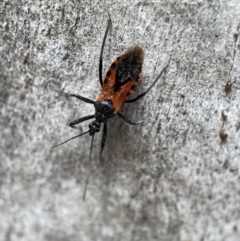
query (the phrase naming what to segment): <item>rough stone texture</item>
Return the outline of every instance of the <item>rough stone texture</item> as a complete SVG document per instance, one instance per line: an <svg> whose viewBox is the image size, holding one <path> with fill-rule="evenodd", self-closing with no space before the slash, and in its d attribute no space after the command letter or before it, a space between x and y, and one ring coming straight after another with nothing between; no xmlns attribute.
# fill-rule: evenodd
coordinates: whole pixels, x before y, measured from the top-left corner
<svg viewBox="0 0 240 241"><path fill-rule="evenodd" d="M240 112L239 108L240 94L239 86L240 66L240 38L237 33L240 28L240 0L216 1L191 0L135 1L76 1L38 0L34 1L0 0L0 104L1 108L0 169L0 241L43 240L51 241L98 240L149 240L179 240L183 241L192 240L240 240L240 188L238 167L240 163ZM130 46L139 45L145 50L144 75L135 95L146 89L165 65L169 63L168 71L147 96L135 103L126 105L122 109L122 113L134 120L143 120L143 126L129 126L116 117L109 121L109 133L101 164L98 157L101 134L95 139L92 160L92 169L86 201L81 201L87 173L90 137L84 136L56 149L50 149L51 146L79 133L67 125L70 121L93 112L93 107L76 99L67 98L62 92L77 93L94 100L100 90L98 79L98 58L109 11L114 24L108 38L104 54L104 74L113 59ZM227 142L221 144L219 133L224 129L229 135ZM223 91L227 81L235 81L229 94ZM88 122L81 124L80 132L88 129ZM227 116L226 122L221 121L222 110Z"/></svg>

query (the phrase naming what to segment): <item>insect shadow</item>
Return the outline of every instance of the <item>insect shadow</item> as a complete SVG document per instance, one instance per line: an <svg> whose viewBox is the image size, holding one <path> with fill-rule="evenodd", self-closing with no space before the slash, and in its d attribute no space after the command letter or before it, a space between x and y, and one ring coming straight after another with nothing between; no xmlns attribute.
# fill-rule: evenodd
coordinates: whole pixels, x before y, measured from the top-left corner
<svg viewBox="0 0 240 241"><path fill-rule="evenodd" d="M90 145L89 166L83 196L83 200L85 200L87 188L91 170L91 157L94 138L95 133L100 131L101 125L103 123L103 132L101 142L101 146L100 155L104 148L107 135L107 121L111 118L117 115L125 122L132 125L140 124L142 122L134 122L119 112L120 109L123 103L132 103L142 98L150 91L160 78L168 66L167 64L150 86L145 91L134 98L129 100L128 98L138 83L138 81L142 74L142 68L144 56L144 53L141 47L137 46L130 48L125 52L116 58L108 70L104 80L102 79L103 57L103 52L108 32L112 22L110 16L109 17L102 44L99 61L99 80L101 87L101 91L96 100L94 101L85 97L75 94L66 94L70 97L74 97L89 104L95 105L95 114L85 116L72 121L69 126L73 128L77 125L87 120L96 119L89 124L89 130L73 137L63 142L52 147L55 148L88 133L92 136Z"/></svg>

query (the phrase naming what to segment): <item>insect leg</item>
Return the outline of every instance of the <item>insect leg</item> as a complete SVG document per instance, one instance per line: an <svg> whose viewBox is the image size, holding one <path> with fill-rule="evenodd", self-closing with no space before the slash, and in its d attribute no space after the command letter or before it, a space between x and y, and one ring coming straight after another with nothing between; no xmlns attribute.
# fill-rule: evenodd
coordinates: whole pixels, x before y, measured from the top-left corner
<svg viewBox="0 0 240 241"><path fill-rule="evenodd" d="M134 122L129 119L125 116L121 114L119 112L117 113L120 118L125 122L129 124L136 125L143 123L141 122L143 121L138 122Z"/></svg>
<svg viewBox="0 0 240 241"><path fill-rule="evenodd" d="M100 155L101 155L104 148L107 135L107 124L105 121L103 129L103 133L101 143L101 148Z"/></svg>
<svg viewBox="0 0 240 241"><path fill-rule="evenodd" d="M75 128L75 124L76 125L87 120L94 118L95 115L87 115L89 116L82 117L71 122L69 124L70 127Z"/></svg>
<svg viewBox="0 0 240 241"><path fill-rule="evenodd" d="M161 76L168 66L168 65L163 68L163 69L152 84L150 86L147 90L133 99L125 101L124 103L130 103L134 102L138 100L144 96L150 91L160 78Z"/></svg>
<svg viewBox="0 0 240 241"><path fill-rule="evenodd" d="M83 101L87 103L93 104L96 102L94 101L82 96L73 94L66 94L70 97L74 97L78 98L78 99Z"/></svg>
<svg viewBox="0 0 240 241"><path fill-rule="evenodd" d="M106 39L111 23L111 19L109 14L108 24L104 35L104 36L102 44L100 56L99 63L99 79L101 87L103 83L102 76L102 68L103 56L103 52Z"/></svg>

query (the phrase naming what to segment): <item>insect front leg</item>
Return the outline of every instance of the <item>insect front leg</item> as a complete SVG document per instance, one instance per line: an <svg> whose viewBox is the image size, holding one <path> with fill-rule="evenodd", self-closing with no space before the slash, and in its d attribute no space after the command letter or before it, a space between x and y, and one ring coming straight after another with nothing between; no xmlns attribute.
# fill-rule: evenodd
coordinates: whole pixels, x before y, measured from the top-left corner
<svg viewBox="0 0 240 241"><path fill-rule="evenodd" d="M105 122L104 125L103 129L103 133L101 143L101 148L100 155L101 155L105 145L107 134L107 122Z"/></svg>
<svg viewBox="0 0 240 241"><path fill-rule="evenodd" d="M120 118L125 122L129 124L136 125L143 123L141 122L143 121L138 122L134 122L126 117L126 116L123 115L118 112L119 113L117 113Z"/></svg>
<svg viewBox="0 0 240 241"><path fill-rule="evenodd" d="M73 128L77 128L74 126L76 125L87 120L94 118L95 115L87 115L89 116L82 117L73 121L69 123L69 126Z"/></svg>

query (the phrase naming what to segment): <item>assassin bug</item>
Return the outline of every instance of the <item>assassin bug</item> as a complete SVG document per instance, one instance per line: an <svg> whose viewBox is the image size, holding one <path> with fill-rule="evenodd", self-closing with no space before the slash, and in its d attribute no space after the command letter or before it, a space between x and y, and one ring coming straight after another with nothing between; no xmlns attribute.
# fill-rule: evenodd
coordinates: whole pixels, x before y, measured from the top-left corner
<svg viewBox="0 0 240 241"><path fill-rule="evenodd" d="M103 133L101 143L101 148L100 155L104 148L107 135L107 120L117 115L125 122L129 124L136 125L141 122L133 122L125 116L120 113L119 110L123 103L131 103L138 100L148 93L160 78L167 67L166 65L161 72L147 90L129 101L128 97L132 92L134 88L138 83L138 80L141 76L144 53L142 49L138 46L130 48L116 59L115 59L108 71L104 80L102 78L102 74L103 52L108 32L111 25L111 19L109 15L107 27L105 31L100 54L99 65L99 81L102 89L95 102L94 101L79 95L73 94L67 94L68 96L73 97L90 104L93 104L95 108L95 114L82 117L71 122L70 122L69 126L73 128L84 121L95 118L95 120L89 124L89 130L73 137L51 148L54 148L64 144L69 141L89 133L92 137L90 146L89 163L90 164L93 142L95 133L100 131L101 125L103 123ZM83 198L85 200L88 181L90 174L90 168L87 176Z"/></svg>

